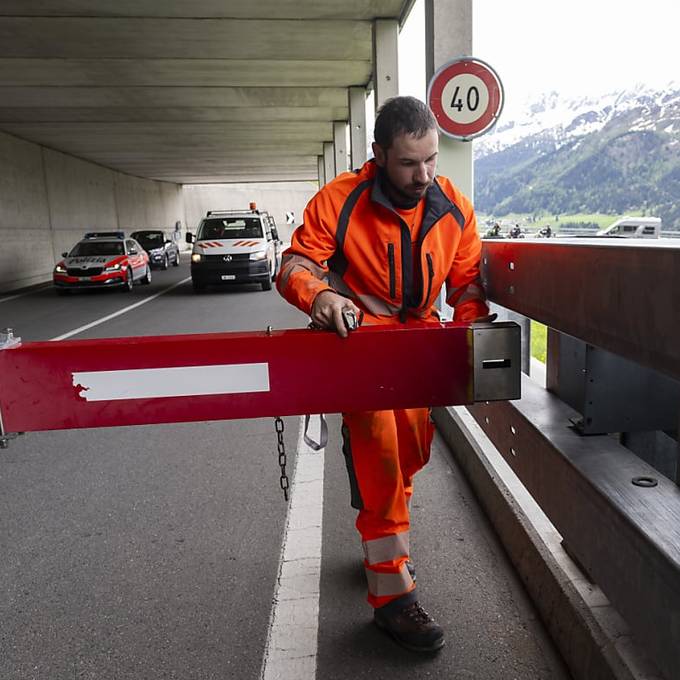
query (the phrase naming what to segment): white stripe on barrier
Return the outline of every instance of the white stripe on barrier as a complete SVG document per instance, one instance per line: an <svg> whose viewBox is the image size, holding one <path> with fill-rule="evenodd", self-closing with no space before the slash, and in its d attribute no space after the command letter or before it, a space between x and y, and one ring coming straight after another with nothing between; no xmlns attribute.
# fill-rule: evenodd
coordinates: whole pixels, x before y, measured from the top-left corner
<svg viewBox="0 0 680 680"><path fill-rule="evenodd" d="M177 367L86 372L72 373L73 386L80 388L80 394L87 402L186 396L194 396L259 392L268 392L270 388L268 363L242 364Z"/></svg>

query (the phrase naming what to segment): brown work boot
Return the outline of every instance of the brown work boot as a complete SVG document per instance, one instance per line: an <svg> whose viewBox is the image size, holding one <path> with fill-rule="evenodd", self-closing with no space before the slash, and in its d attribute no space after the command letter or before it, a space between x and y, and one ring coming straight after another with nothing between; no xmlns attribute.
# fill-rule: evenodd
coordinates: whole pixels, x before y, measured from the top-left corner
<svg viewBox="0 0 680 680"><path fill-rule="evenodd" d="M391 635L398 644L410 650L418 652L434 652L442 648L445 643L443 630L421 606L415 598L416 593L412 592L391 602L387 605L374 610L374 621L377 626Z"/></svg>

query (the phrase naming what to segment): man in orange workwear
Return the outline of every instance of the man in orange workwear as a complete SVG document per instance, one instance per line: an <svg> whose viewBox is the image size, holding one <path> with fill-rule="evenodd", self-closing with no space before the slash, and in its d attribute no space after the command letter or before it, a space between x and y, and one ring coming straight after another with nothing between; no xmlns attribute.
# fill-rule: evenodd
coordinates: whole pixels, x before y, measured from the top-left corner
<svg viewBox="0 0 680 680"><path fill-rule="evenodd" d="M489 317L479 274L480 244L472 203L446 178L435 175L439 138L435 118L425 104L413 97L394 97L381 106L375 121L373 158L356 171L344 173L325 185L308 203L302 225L295 230L290 248L285 251L276 287L284 297L309 315L316 326L336 331L342 337L349 335L342 313L364 314L364 324L439 324L439 316L433 305L443 284L456 321L471 321ZM343 448L350 480L352 506L359 510L356 526L361 535L368 586L368 601L374 608L374 621L404 647L417 651L435 652L445 644L443 631L417 601L413 566L409 560L409 505L413 490L413 476L428 462L433 431L428 408L343 413Z"/></svg>

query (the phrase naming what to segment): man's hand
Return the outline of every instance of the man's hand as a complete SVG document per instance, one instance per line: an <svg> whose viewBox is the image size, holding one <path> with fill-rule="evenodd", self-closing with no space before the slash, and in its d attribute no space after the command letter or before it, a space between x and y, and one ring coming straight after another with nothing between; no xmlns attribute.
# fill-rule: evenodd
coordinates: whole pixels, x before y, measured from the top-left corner
<svg viewBox="0 0 680 680"><path fill-rule="evenodd" d="M497 313L490 313L488 315L474 319L473 323L481 323L483 322L488 323L492 322L496 320L498 315Z"/></svg>
<svg viewBox="0 0 680 680"><path fill-rule="evenodd" d="M330 290L326 290L318 294L314 301L311 312L311 318L313 323L321 328L335 330L340 336L344 338L348 337L349 333L342 317L343 311L353 311L358 320L362 315L361 311L352 301Z"/></svg>

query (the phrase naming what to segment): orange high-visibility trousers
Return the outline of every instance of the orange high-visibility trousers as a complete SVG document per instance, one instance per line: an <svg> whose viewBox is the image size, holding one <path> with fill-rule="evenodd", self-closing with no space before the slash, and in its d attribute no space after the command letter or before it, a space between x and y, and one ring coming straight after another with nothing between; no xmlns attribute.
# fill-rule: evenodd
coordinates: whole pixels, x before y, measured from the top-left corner
<svg viewBox="0 0 680 680"><path fill-rule="evenodd" d="M368 601L374 607L380 607L414 590L415 586L406 565L409 555L409 504L413 489L413 477L429 460L433 429L429 408L348 413L343 414L343 447L351 486L352 506L359 510L356 526L361 535L364 554L364 563L368 584Z"/></svg>

